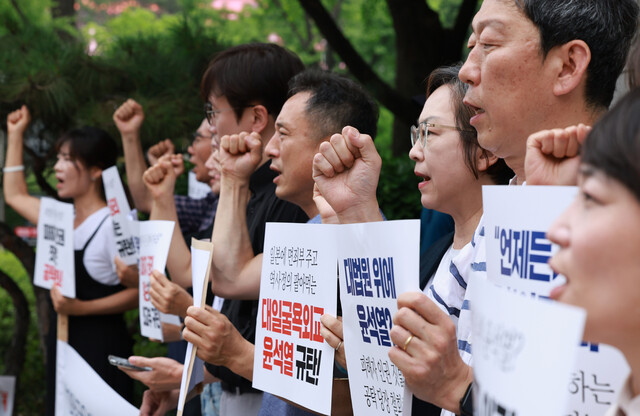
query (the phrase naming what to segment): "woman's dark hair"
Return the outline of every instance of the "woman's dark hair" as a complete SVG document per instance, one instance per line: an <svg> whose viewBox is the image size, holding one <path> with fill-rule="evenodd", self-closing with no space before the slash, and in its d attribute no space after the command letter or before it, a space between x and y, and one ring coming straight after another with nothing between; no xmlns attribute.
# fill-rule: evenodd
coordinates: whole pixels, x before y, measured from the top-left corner
<svg viewBox="0 0 640 416"><path fill-rule="evenodd" d="M69 142L69 157L76 162L79 161L88 169L92 167L96 167L103 170L115 165L118 153L117 145L112 137L105 131L95 127L86 126L79 128L73 129L63 134L57 141L55 147L56 152L59 152L61 147L65 144ZM104 191L102 181L99 182L100 195L104 198Z"/></svg>
<svg viewBox="0 0 640 416"><path fill-rule="evenodd" d="M481 151L481 157L488 158L488 152L480 147L478 143L476 130L471 126L470 121L473 114L472 110L462 102L469 86L458 79L458 74L462 64L461 62L451 66L445 66L437 68L430 73L427 83L427 98L440 87L445 85L449 87L452 95L454 118L455 116L455 124L459 131L460 138L462 142L465 158L465 163L477 179L479 175L476 156L479 148ZM513 171L507 166L503 159L498 159L498 161L489 167L486 172L494 183L499 185L503 184L507 184L514 175Z"/></svg>
<svg viewBox="0 0 640 416"><path fill-rule="evenodd" d="M603 172L608 176L620 182L632 192L638 201L640 201L640 116L640 88L636 88L623 97L593 128L586 140L582 149L582 163L587 164Z"/></svg>

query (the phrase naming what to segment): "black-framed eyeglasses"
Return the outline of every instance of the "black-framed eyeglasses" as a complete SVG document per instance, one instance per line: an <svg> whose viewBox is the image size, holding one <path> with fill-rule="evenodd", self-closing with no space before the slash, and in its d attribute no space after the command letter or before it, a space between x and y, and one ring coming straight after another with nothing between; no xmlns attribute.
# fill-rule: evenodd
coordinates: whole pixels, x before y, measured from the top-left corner
<svg viewBox="0 0 640 416"><path fill-rule="evenodd" d="M201 140L205 140L210 141L212 137L211 135L204 135L201 133L197 131L196 131L191 134L192 136L192 140L193 142L197 142Z"/></svg>
<svg viewBox="0 0 640 416"><path fill-rule="evenodd" d="M410 137L412 146L419 142L422 147L426 147L429 140L430 133L429 128L442 128L455 130L461 132L469 132L469 130L460 129L455 126L445 125L432 123L425 121L420 123L416 126L411 126L410 133Z"/></svg>
<svg viewBox="0 0 640 416"><path fill-rule="evenodd" d="M210 125L214 125L215 121L217 117L220 113L232 110L248 108L257 106L255 105L248 105L241 107L231 107L223 109L214 109L211 103L208 102L204 104L204 110L205 116L207 120Z"/></svg>

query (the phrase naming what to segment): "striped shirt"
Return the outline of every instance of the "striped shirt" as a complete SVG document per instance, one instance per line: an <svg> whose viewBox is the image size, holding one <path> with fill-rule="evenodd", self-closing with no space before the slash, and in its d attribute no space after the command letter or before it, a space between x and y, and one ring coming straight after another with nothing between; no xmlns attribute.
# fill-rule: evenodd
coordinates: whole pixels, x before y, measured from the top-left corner
<svg viewBox="0 0 640 416"><path fill-rule="evenodd" d="M486 245L484 225L484 215L480 221L471 242L464 246L456 256L450 261L448 274L436 275L427 295L445 312L449 314L456 326L458 349L462 360L468 365L472 365L471 313L469 299L473 289L467 290L469 283L472 279L481 278L486 279ZM454 416L451 412L443 410L441 416Z"/></svg>

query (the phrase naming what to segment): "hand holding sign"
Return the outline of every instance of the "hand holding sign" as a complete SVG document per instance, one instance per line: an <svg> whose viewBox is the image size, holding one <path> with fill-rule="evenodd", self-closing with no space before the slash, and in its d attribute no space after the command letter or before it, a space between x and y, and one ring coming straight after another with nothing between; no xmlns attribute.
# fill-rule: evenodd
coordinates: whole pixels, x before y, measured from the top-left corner
<svg viewBox="0 0 640 416"><path fill-rule="evenodd" d="M157 391L148 390L144 392L142 404L140 408L140 416L163 416L170 410L176 407L178 400L178 390L166 391L159 392Z"/></svg>
<svg viewBox="0 0 640 416"><path fill-rule="evenodd" d="M166 276L154 269L150 277L150 291L151 301L158 310L163 313L176 315L185 318L187 308L193 304L193 299L186 290L174 283L168 280Z"/></svg>
<svg viewBox="0 0 640 416"><path fill-rule="evenodd" d="M73 298L68 298L62 295L59 288L55 286L51 288L50 295L53 305L54 309L58 314L67 315L82 315L82 309L81 309L83 301Z"/></svg>
<svg viewBox="0 0 640 416"><path fill-rule="evenodd" d="M239 134L229 135L223 136L220 141L219 160L221 169L221 173L224 178L233 178L241 182L248 182L249 178L259 165L262 160L262 142L259 134L255 132L249 133L243 132Z"/></svg>
<svg viewBox="0 0 640 416"><path fill-rule="evenodd" d="M525 175L528 185L577 185L578 168L580 161L579 151L582 144L591 130L590 126L580 124L563 129L544 130L531 135L527 141L527 150L525 160Z"/></svg>
<svg viewBox="0 0 640 416"><path fill-rule="evenodd" d="M376 198L376 192L381 166L381 159L370 136L359 133L357 129L348 126L343 129L342 134L334 134L329 141L321 144L313 162L313 177L320 193L335 211L341 223L365 222L382 220Z"/></svg>
<svg viewBox="0 0 640 416"><path fill-rule="evenodd" d="M402 372L411 391L419 398L455 413L459 413L459 402L473 378L471 367L467 366L460 357L457 344L456 329L449 316L439 309L437 305L421 292L408 292L398 296L398 311L394 318L394 325L391 330L391 338L396 346L389 351L389 357Z"/></svg>
<svg viewBox="0 0 640 416"><path fill-rule="evenodd" d="M322 326L320 331L322 336L327 343L336 351L334 356L339 365L346 369L346 361L345 350L343 341L344 339L342 317L335 317L325 313L321 318Z"/></svg>
<svg viewBox="0 0 640 416"><path fill-rule="evenodd" d="M139 285L139 271L137 265L128 265L118 256L114 257L114 261L116 268L116 273L121 284L129 288L137 288Z"/></svg>
<svg viewBox="0 0 640 416"><path fill-rule="evenodd" d="M197 348L197 356L209 363L227 367L246 378L248 376L235 371L235 366L241 362L245 365L247 360L252 361L254 352L252 344L246 340L242 336L225 315L209 307L203 308L192 306L187 309L187 316L184 321L185 325L183 336L185 340L194 344ZM252 364L248 367L252 371Z"/></svg>

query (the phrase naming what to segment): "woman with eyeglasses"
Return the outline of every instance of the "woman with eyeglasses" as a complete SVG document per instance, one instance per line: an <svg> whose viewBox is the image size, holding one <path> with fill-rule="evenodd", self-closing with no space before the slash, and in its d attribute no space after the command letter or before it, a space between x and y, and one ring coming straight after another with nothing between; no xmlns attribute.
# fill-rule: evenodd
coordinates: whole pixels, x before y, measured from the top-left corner
<svg viewBox="0 0 640 416"><path fill-rule="evenodd" d="M446 304L448 293L439 293L430 286L435 279L456 279L451 270L451 262L471 240L482 215L482 185L507 184L513 173L504 162L479 146L476 132L469 122L473 112L462 102L468 86L459 80L458 75L461 64L453 66L437 68L428 78L427 99L419 118L419 125L411 128L412 148L408 156L415 162L414 172L421 180L418 186L423 207L450 214L455 221L455 231L436 242L422 255L420 263L420 287L456 324L458 312ZM401 363L409 363L413 366L423 363L423 341L417 333L402 328L402 341L409 339L390 351L390 357L401 370L406 370ZM323 329L322 335L336 350L336 358L341 365L345 365L344 348L340 348L342 344L342 323L331 316L326 315L322 317ZM412 414L429 415L440 414L440 410L422 401L414 400ZM419 398L430 399L417 390L413 392ZM394 319L395 333L403 325ZM393 354L404 354L401 361L394 360ZM420 316L414 313L414 320L423 320ZM436 405L442 406L447 403L435 401ZM433 380L434 383L441 383L447 380Z"/></svg>
<svg viewBox="0 0 640 416"><path fill-rule="evenodd" d="M548 238L561 247L548 263L554 271L566 276L566 283L552 291L551 298L587 309L587 314L584 339L590 342L609 344L618 348L625 356L631 368L631 374L616 403L606 415L640 415L640 163L640 89L635 89L625 97L595 125L582 146L578 182L579 191L574 201L549 229Z"/></svg>
<svg viewBox="0 0 640 416"><path fill-rule="evenodd" d="M128 289L119 284L113 259L117 253L113 229L104 194L101 175L103 170L115 164L117 155L117 145L106 132L91 126L69 131L59 138L56 144L57 161L54 167L58 194L61 199L72 200L75 212L73 237L75 253L75 283L77 299L64 298L57 287L51 288L51 299L55 311L69 316L68 342L111 387L128 400L132 401L133 389L132 381L123 373L108 363L107 355L112 354L125 357L131 355L133 342L123 319L123 312L136 307L138 300L138 288ZM23 145L23 136L30 121L30 113L25 105L7 116L8 143L3 182L5 200L15 211L34 224L38 223L41 200L28 194L24 173L22 149ZM47 386L46 415L54 413L56 338L56 315L52 310L47 345Z"/></svg>

